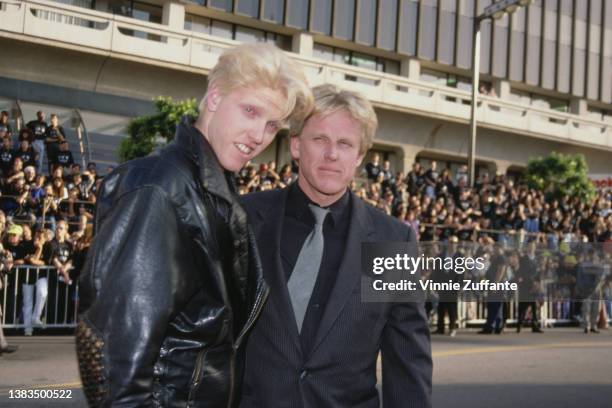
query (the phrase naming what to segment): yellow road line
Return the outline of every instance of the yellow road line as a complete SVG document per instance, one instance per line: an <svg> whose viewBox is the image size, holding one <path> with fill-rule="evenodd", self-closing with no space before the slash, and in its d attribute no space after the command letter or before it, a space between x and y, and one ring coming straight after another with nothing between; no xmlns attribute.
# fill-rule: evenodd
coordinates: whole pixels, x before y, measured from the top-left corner
<svg viewBox="0 0 612 408"><path fill-rule="evenodd" d="M533 350L555 348L566 348L581 347L585 348L596 347L612 347L612 342L571 342L569 343L555 343L526 346L506 346L492 347L470 348L433 352L433 357L461 356L463 355L492 353ZM54 384L41 384L26 386L17 386L13 388L0 390L0 396L7 395L11 389L19 389L28 390L32 389L53 388L61 389L66 388L81 388L82 384L79 380L73 382Z"/></svg>
<svg viewBox="0 0 612 408"><path fill-rule="evenodd" d="M495 353L502 352L523 351L554 348L567 348L582 347L586 348L599 347L612 347L612 342L571 342L569 343L554 343L537 345L515 346L505 346L491 347L471 348L459 349L435 352L432 353L433 357L459 356L472 354Z"/></svg>

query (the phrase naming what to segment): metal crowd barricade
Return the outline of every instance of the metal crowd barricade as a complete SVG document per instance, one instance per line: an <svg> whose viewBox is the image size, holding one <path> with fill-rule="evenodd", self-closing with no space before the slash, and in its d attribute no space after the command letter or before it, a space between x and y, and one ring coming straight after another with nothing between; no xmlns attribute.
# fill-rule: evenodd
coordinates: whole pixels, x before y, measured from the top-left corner
<svg viewBox="0 0 612 408"><path fill-rule="evenodd" d="M553 292L547 292L546 296L538 310L540 327L544 328L552 325L567 324L574 322L571 316L571 302L565 299L557 301ZM458 324L462 327L481 325L485 323L486 319L486 301L481 299L472 301L458 301ZM518 303L518 293L514 298L507 301L509 308L506 323L513 324L517 323Z"/></svg>
<svg viewBox="0 0 612 408"><path fill-rule="evenodd" d="M579 321L574 318L576 302L571 300L572 294L568 292L568 286L549 278L541 280L541 284L544 289L542 297L537 302L539 308L538 312L539 316L539 323L542 328L563 325L574 324ZM457 321L460 327L474 326L484 324L486 320L486 302L482 298L470 301L458 300L458 317ZM513 299L507 301L509 308L506 322L509 324L517 324L518 303L519 305L518 293L516 293ZM612 324L612 316L608 315L607 317L610 324ZM608 300L604 298L604 303ZM603 307L607 307L605 303Z"/></svg>
<svg viewBox="0 0 612 408"><path fill-rule="evenodd" d="M46 286L47 295L40 316L33 316L33 320L39 318L42 322L42 328L72 328L76 326L79 287L76 280L69 284L64 283L58 274L55 267L47 266L17 265L7 273L3 274L3 287L0 291L0 303L2 307L2 319L0 323L3 328L22 329L27 329L25 322L27 307L31 307L33 312L37 301L43 290L38 290L38 286ZM35 275L34 288L30 289L33 293L32 299L32 305L24 305L24 284ZM33 324L33 329L41 329L40 325ZM47 284L43 285L42 279L47 279Z"/></svg>
<svg viewBox="0 0 612 408"><path fill-rule="evenodd" d="M566 282L560 282L555 272L545 269L538 272L546 274L539 277L540 287L539 293L532 296L538 307L537 313L540 326L544 328L554 325L563 325L576 323L576 302L570 287ZM461 292L457 304L457 321L459 327L478 326L484 324L486 320L486 305L487 301L483 293ZM509 324L514 324L518 321L519 297L520 290L503 300L505 321ZM458 248L462 250L465 255L473 255L477 243L470 241L459 241ZM521 253L526 243L523 239L504 243L502 247L516 249ZM430 247L437 251L433 255L440 255L445 243L440 240ZM544 251L538 251L537 256L542 253L549 252L548 244L542 244ZM465 278L480 279L481 275L469 275ZM436 297L431 300L435 315ZM425 242L421 244L426 246L430 243ZM533 318L533 309L530 313Z"/></svg>

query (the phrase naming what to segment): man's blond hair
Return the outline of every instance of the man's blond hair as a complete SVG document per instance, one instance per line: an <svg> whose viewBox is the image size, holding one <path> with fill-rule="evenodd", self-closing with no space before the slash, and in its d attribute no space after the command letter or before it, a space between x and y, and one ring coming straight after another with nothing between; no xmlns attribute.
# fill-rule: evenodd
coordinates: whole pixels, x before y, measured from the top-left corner
<svg viewBox="0 0 612 408"><path fill-rule="evenodd" d="M259 43L255 44L243 44L227 50L220 56L217 63L208 76L208 87L215 85L223 96L239 88L251 88L266 87L277 91L284 95L286 99L281 120L292 134L299 132L305 119L310 113L313 107L313 97L302 68L281 50L272 44ZM200 104L200 112L204 112L206 108L206 93Z"/></svg>
<svg viewBox="0 0 612 408"><path fill-rule="evenodd" d="M336 86L331 84L324 84L313 88L313 92L315 100L315 106L310 117L317 115L323 117L327 116L339 110L345 110L358 123L362 130L360 148L360 154L364 154L371 148L378 124L377 116L372 106L369 101L359 94L353 91L343 90Z"/></svg>

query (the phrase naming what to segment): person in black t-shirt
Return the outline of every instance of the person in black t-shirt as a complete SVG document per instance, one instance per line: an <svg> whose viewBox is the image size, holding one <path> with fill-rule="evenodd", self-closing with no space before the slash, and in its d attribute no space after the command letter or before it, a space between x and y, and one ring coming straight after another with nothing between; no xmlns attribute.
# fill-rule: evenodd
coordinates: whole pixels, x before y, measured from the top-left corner
<svg viewBox="0 0 612 408"><path fill-rule="evenodd" d="M438 181L437 162L435 161L431 161L430 169L427 170L424 175L425 187L426 185L425 193L429 196L433 198L435 197L436 187Z"/></svg>
<svg viewBox="0 0 612 408"><path fill-rule="evenodd" d="M474 239L475 226L471 217L467 217L462 219L459 227L456 232L458 237L460 241L473 241Z"/></svg>
<svg viewBox="0 0 612 408"><path fill-rule="evenodd" d="M4 274L9 272L13 266L13 262L10 253L6 253L0 244L0 290L4 289L3 288L3 282ZM0 356L4 353L11 353L15 352L19 346L9 345L6 340L1 325L0 326ZM0 212L0 219L3 221L0 224L0 234L2 234L4 229L4 222L5 218L3 213ZM2 306L0 303L0 320L3 315ZM7 288L3 290L10 290L10 288Z"/></svg>
<svg viewBox="0 0 612 408"><path fill-rule="evenodd" d="M48 290L48 270L44 268L45 264L43 253L44 246L47 241L45 229L38 229L34 235L31 247L31 253L28 254L25 259L28 264L36 266L35 273L30 273L27 282L30 286L26 289L24 285L24 295L27 290L36 292L36 301L32 310L32 299L29 303L25 303L23 314L24 314L24 323L26 326L26 334L32 325L42 325L41 318L42 312L47 300ZM27 322L31 322L29 327Z"/></svg>
<svg viewBox="0 0 612 408"><path fill-rule="evenodd" d="M81 236L74 240L73 255L72 254L73 262L73 270L71 271L71 275L72 279L76 281L80 275L82 269L83 269L88 251L93 239L93 225L89 224L90 225L86 225Z"/></svg>
<svg viewBox="0 0 612 408"><path fill-rule="evenodd" d="M25 208L24 204L27 202L29 186L26 185L22 162L20 158L15 158L12 166L4 181L3 192L6 196L2 198L2 209L11 215L13 215L16 210Z"/></svg>
<svg viewBox="0 0 612 408"><path fill-rule="evenodd" d="M27 264L27 260L30 255L34 252L34 248L33 235L32 229L29 224L21 224L22 230L22 236L21 243L23 247L24 251L24 264Z"/></svg>
<svg viewBox="0 0 612 408"><path fill-rule="evenodd" d="M423 170L419 163L413 163L412 170L408 173L407 178L407 183L410 195L416 195L422 187L424 183L424 179Z"/></svg>
<svg viewBox="0 0 612 408"><path fill-rule="evenodd" d="M89 162L87 165L87 170L90 174L94 176L94 180L98 178L97 173L97 164L94 162Z"/></svg>
<svg viewBox="0 0 612 408"><path fill-rule="evenodd" d="M52 225L55 225L55 221L58 214L58 209L61 198L57 197L54 192L53 185L54 184L48 183L44 185L44 194L42 198L42 201L37 209L38 211L36 214L37 218L42 222L44 219L45 223L48 223Z"/></svg>
<svg viewBox="0 0 612 408"><path fill-rule="evenodd" d="M56 114L51 114L51 126L47 128L45 138L45 142L49 165L49 170L51 173L51 164L56 161L56 157L59 151L59 145L62 141L66 139L66 134L63 128L59 126L59 122L58 118Z"/></svg>
<svg viewBox="0 0 612 408"><path fill-rule="evenodd" d="M491 194L487 194L486 196L483 196L482 213L484 218L491 220L492 223L494 218L495 218L497 206L495 199Z"/></svg>
<svg viewBox="0 0 612 408"><path fill-rule="evenodd" d="M7 241L4 246L6 250L10 252L14 260L14 265L23 265L28 263L28 259L34 251L34 247L31 238L31 230L28 225L21 226L17 225L12 225L8 231ZM15 271L19 275L17 279L21 287L21 295L22 315L23 323L25 327L24 334L28 336L32 335L32 329L33 327L32 320L34 285L37 279L37 274L35 269L26 269L22 268Z"/></svg>
<svg viewBox="0 0 612 408"><path fill-rule="evenodd" d="M433 333L438 334L444 334L445 330L445 317L448 313L449 323L449 335L453 338L456 334L456 325L458 314L458 303L459 291L453 290L439 291L438 313L437 330ZM432 271L431 279L436 282L443 283L451 281L455 283L461 282L461 276L453 269L440 268L438 267ZM452 236L448 239L448 243L441 258L449 258L454 259L462 256L458 246L459 242L456 236Z"/></svg>
<svg viewBox="0 0 612 408"><path fill-rule="evenodd" d="M39 171L42 171L44 158L45 148L45 142L48 125L45 119L45 113L42 111L37 111L37 119L32 121L28 122L26 126L32 132L34 136L34 141L31 143L36 150L39 155L38 158L38 167Z"/></svg>
<svg viewBox="0 0 612 408"><path fill-rule="evenodd" d="M7 235L3 243L4 249L11 253L14 265L20 265L24 264L25 254L26 256L25 249L21 242L21 238L23 233L23 230L21 226L14 224L9 227L7 231Z"/></svg>
<svg viewBox="0 0 612 408"><path fill-rule="evenodd" d="M518 270L519 260L517 251L510 251L506 256L501 250L500 253L493 255L488 269L484 277L494 283L499 283L504 282L508 278L510 270ZM479 334L490 334L494 332L501 335L505 326L505 319L503 311L504 303L504 294L495 292L490 292L487 301L487 316L485 324Z"/></svg>
<svg viewBox="0 0 612 408"><path fill-rule="evenodd" d="M53 166L58 165L68 169L74 164L74 161L72 153L69 149L68 142L64 139L59 145L59 151L58 151L54 161L53 162Z"/></svg>
<svg viewBox="0 0 612 408"><path fill-rule="evenodd" d="M445 217L443 225L441 228L441 232L439 237L440 241L446 241L457 232L458 226L452 214L449 214Z"/></svg>
<svg viewBox="0 0 612 408"><path fill-rule="evenodd" d="M11 141L9 137L4 137L6 138L2 138L0 150L0 168L3 177L7 177L12 165L15 154L13 150L11 145Z"/></svg>
<svg viewBox="0 0 612 408"><path fill-rule="evenodd" d="M394 182L394 176L392 171L391 170L390 162L389 160L385 160L382 167L381 172L383 173L384 181L389 183L390 184Z"/></svg>
<svg viewBox="0 0 612 408"><path fill-rule="evenodd" d="M18 141L19 143L24 140L27 140L30 144L30 145L34 142L35 138L32 132L31 132L29 128L25 127L19 131L18 137Z"/></svg>
<svg viewBox="0 0 612 408"><path fill-rule="evenodd" d="M75 183L74 181L76 176L81 175L82 172L81 165L77 163L73 163L68 174L65 174L63 177L68 184L70 185L74 185Z"/></svg>
<svg viewBox="0 0 612 408"><path fill-rule="evenodd" d="M68 223L64 220L57 221L55 237L52 241L48 242L46 246L43 250L43 256L47 264L56 268L58 275L58 279L63 282L70 283L71 281L69 274L72 264L71 256L72 250L71 244L67 241L68 231Z"/></svg>
<svg viewBox="0 0 612 408"><path fill-rule="evenodd" d="M68 223L64 220L59 220L56 225L55 235L54 239L46 243L43 249L43 257L47 265L56 268L49 272L49 292L50 296L48 304L48 314L55 323L65 323L68 316L66 315L64 306L70 297L68 293L74 286L70 274L72 267L72 245L67 241L68 235ZM73 305L69 305L68 309L73 311ZM58 299L50 299L57 294ZM55 304L59 306L55 310Z"/></svg>
<svg viewBox="0 0 612 408"><path fill-rule="evenodd" d="M36 167L38 164L38 154L34 148L32 147L27 139L25 139L20 142L19 148L14 153L15 157L20 157L23 162L23 167L29 166Z"/></svg>
<svg viewBox="0 0 612 408"><path fill-rule="evenodd" d="M364 169L369 180L376 181L378 177L378 175L381 171L382 169L380 165L380 157L379 153L374 152L372 156L372 161L366 164L365 168Z"/></svg>
<svg viewBox="0 0 612 408"><path fill-rule="evenodd" d="M24 249L20 242L22 233L22 229L19 225L13 224L7 229L7 233L2 245L4 250L2 255L12 260L13 265L24 264ZM7 286L7 299L13 299L17 297L17 302L7 302L5 311L7 322L17 324L17 322L13 320L13 316L17 316L18 314L15 309L16 305L20 303L20 293L16 289L22 281L22 278L15 269L11 269L8 273Z"/></svg>
<svg viewBox="0 0 612 408"><path fill-rule="evenodd" d="M0 138L9 137L10 139L12 132L12 128L8 121L8 112L3 110L0 114Z"/></svg>
<svg viewBox="0 0 612 408"><path fill-rule="evenodd" d="M517 322L517 326L516 331L520 333L528 308L531 308L532 317L531 322L532 331L535 333L541 333L538 317L539 313L539 306L536 301L540 288L539 284L538 267L535 250L537 244L532 240L527 247L526 253L520 257L518 267L516 271L516 276L519 292L519 300Z"/></svg>

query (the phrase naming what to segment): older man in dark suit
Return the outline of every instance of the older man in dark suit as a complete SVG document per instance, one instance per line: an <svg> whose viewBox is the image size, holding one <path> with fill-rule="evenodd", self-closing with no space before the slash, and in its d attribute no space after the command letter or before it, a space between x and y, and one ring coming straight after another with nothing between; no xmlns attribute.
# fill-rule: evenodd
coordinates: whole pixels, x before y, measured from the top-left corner
<svg viewBox="0 0 612 408"><path fill-rule="evenodd" d="M360 280L361 243L383 241L416 241L414 232L408 227L365 203L349 191L348 186L372 141L377 125L376 115L368 101L354 93L340 90L330 84L314 88L316 105L315 112L306 122L300 135L291 139L291 154L299 163L299 180L286 189L253 194L243 199L261 251L264 275L271 288L271 295L249 340L244 392L241 407L302 407L307 408L380 407L376 373L379 352L382 358L382 399L385 407L429 407L431 403L431 383L432 367L429 332L423 306L419 303L370 303L361 301Z"/></svg>

